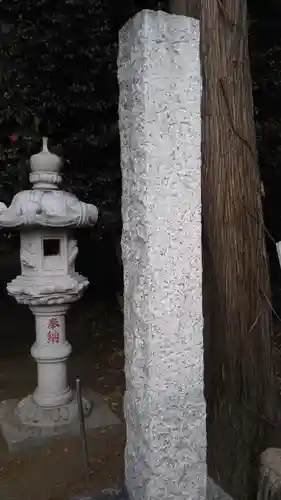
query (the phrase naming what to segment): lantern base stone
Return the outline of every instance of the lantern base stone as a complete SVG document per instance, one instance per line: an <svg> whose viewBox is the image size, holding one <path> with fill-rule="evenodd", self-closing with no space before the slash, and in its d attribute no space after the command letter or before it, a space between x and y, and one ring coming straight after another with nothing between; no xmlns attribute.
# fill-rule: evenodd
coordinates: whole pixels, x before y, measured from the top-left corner
<svg viewBox="0 0 281 500"><path fill-rule="evenodd" d="M80 433L80 427L77 404L75 396L71 403L59 407L49 408L38 407L34 402L32 396L28 397L20 401L16 399L6 400L0 403L0 429L10 452L14 452L38 446L42 446L51 440L68 436L78 436ZM121 424L121 422L100 395L90 390L85 390L83 393L83 403L85 419L85 426L87 430Z"/></svg>
<svg viewBox="0 0 281 500"><path fill-rule="evenodd" d="M75 395L70 402L59 406L47 407L39 406L34 400L33 395L30 395L20 401L15 410L16 415L22 424L26 425L30 425L38 427L50 427L68 425L79 418L77 401ZM90 400L83 398L83 403L84 417L87 418L90 414L93 406Z"/></svg>

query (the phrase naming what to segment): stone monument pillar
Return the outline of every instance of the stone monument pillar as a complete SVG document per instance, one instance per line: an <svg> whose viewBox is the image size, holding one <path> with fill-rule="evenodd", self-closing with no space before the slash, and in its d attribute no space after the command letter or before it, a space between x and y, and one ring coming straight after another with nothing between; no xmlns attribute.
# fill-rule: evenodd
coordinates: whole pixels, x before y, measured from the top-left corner
<svg viewBox="0 0 281 500"><path fill-rule="evenodd" d="M126 468L126 484L131 500L201 500L205 498L206 476L206 450L205 405L203 390L203 341L201 237L201 123L200 114L201 86L199 48L199 22L182 16L170 15L162 12L143 11L127 23L120 32L119 71L120 100L119 105L123 188L122 203L123 229L122 246L124 269L124 308L126 392L124 405L127 430L127 440L125 456Z"/></svg>

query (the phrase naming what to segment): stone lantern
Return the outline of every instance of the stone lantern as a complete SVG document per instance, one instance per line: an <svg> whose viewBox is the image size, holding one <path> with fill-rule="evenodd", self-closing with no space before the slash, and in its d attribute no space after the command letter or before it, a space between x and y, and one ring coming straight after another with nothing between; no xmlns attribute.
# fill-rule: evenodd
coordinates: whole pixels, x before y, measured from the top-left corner
<svg viewBox="0 0 281 500"><path fill-rule="evenodd" d="M21 274L7 285L8 293L16 299L18 303L28 305L35 317L36 341L31 349L31 353L37 364L38 381L35 392L22 400L14 407L13 417L24 427L45 429L45 434L54 432L59 433L59 427L70 425L77 420L77 400L68 383L67 370L67 361L72 348L66 339L65 326L65 316L69 306L80 298L88 285L88 280L75 271L75 261L78 251L77 243L71 229L95 225L98 217L97 207L82 202L73 194L58 189L62 179L60 174L61 158L49 152L46 138L44 138L42 151L32 156L30 162L31 167L30 180L34 188L17 193L8 209L2 202L0 206L0 227L19 230L21 239L20 250ZM91 411L92 402L84 397L83 406L86 417ZM1 422L2 431L5 436L5 425Z"/></svg>

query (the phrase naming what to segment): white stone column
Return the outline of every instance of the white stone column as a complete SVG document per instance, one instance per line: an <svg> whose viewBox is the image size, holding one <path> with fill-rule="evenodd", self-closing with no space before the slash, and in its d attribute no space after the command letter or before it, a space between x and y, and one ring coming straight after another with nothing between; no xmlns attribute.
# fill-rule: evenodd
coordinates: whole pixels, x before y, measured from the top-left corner
<svg viewBox="0 0 281 500"><path fill-rule="evenodd" d="M120 33L119 64L120 101L119 106L123 187L122 207L123 221L122 247L124 267L124 308L126 392L124 405L127 430L127 440L125 456L126 468L126 483L131 500L200 500L205 498L206 478L206 456L205 403L203 392L203 343L201 235L201 125L200 115L201 85L199 51L199 22L182 16L171 15L161 12L143 11L127 23Z"/></svg>
<svg viewBox="0 0 281 500"><path fill-rule="evenodd" d="M65 316L70 304L60 304L49 306L32 306L31 309L35 317L36 337L36 341L31 350L31 353L37 363L37 387L33 395L34 402L42 407L54 407L64 405L70 402L72 398L72 392L68 384L67 369L67 361L72 349L69 343L66 339L65 330Z"/></svg>

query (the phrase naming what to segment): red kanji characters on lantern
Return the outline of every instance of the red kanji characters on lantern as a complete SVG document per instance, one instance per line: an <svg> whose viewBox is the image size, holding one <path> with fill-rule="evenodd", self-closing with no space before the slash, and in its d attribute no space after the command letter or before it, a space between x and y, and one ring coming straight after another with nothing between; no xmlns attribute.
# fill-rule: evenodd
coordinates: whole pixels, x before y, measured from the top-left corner
<svg viewBox="0 0 281 500"><path fill-rule="evenodd" d="M47 342L49 343L56 344L54 343L59 343L59 333L55 332L49 331L47 337Z"/></svg>
<svg viewBox="0 0 281 500"><path fill-rule="evenodd" d="M49 329L54 329L59 327L60 326L59 323L58 319L55 317L53 317L49 319L48 326Z"/></svg>

